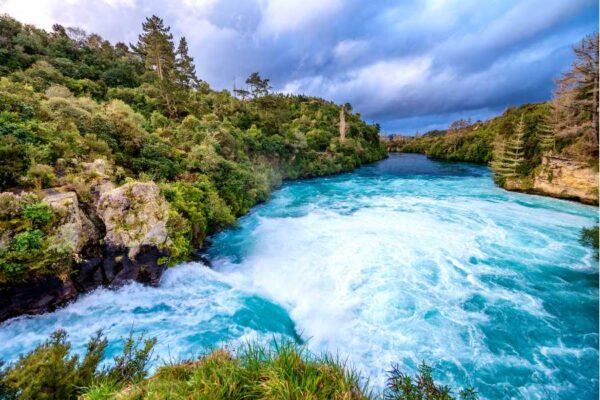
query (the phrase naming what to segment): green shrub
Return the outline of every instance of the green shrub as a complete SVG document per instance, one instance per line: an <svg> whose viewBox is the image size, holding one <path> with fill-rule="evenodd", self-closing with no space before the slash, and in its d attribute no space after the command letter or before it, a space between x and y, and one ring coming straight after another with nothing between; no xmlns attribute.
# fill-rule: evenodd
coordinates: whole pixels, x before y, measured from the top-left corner
<svg viewBox="0 0 600 400"><path fill-rule="evenodd" d="M4 366L0 360L0 398L7 399L97 400L120 399L221 399L225 400L282 399L341 399L346 400L379 398L345 361L327 354L315 355L304 347L287 340L275 341L269 346L249 344L234 352L218 349L197 359L163 365L148 379L147 372L156 340L130 334L124 341L122 352L101 368L107 343L101 331L89 340L83 359L73 353L64 331L57 331L46 341L14 363ZM414 379L394 367L389 374L388 387L382 395L387 400L453 400L450 389L433 381L431 368L423 363ZM476 400L478 395L473 388L458 392L460 400Z"/></svg>
<svg viewBox="0 0 600 400"><path fill-rule="evenodd" d="M99 369L108 343L100 331L89 340L83 359L73 354L65 332L60 330L53 333L50 338L14 363L6 365L0 372L0 398L7 398L41 400L64 400L75 399L90 387L99 385L102 381L106 387L119 388L126 384L137 382L146 377L146 371L156 340L152 339L144 340L142 335L134 339L133 332L125 339L124 348L121 354L114 357L112 365Z"/></svg>
<svg viewBox="0 0 600 400"><path fill-rule="evenodd" d="M54 400L63 399L76 399L80 388L91 384L96 369L102 357L107 342L98 335L88 343L87 353L81 362L78 356L71 354L71 346L66 340L66 333L62 331L57 331L45 342L21 358L13 365L9 365L3 376L3 385L17 394L18 399Z"/></svg>
<svg viewBox="0 0 600 400"><path fill-rule="evenodd" d="M47 203L41 202L36 202L38 203L30 204L25 206L22 213L23 217L29 221L34 227L43 227L51 221L53 217L53 212L51 208Z"/></svg>
<svg viewBox="0 0 600 400"><path fill-rule="evenodd" d="M599 244L599 226L588 228L582 228L580 236L580 240L583 245L594 248L596 251L596 258L598 258Z"/></svg>
<svg viewBox="0 0 600 400"><path fill-rule="evenodd" d="M11 244L10 249L14 252L19 256L26 257L32 252L39 250L42 246L42 242L44 235L40 230L27 230L27 231L16 234L13 239Z"/></svg>
<svg viewBox="0 0 600 400"><path fill-rule="evenodd" d="M82 398L86 400L105 399L189 399L264 399L367 399L371 397L367 388L361 384L359 376L343 362L328 356L316 357L293 343L283 342L272 348L250 345L234 354L224 350L217 350L195 361L189 361L177 364L166 365L158 369L154 376L135 385L107 394L107 385L103 383L93 387Z"/></svg>
<svg viewBox="0 0 600 400"><path fill-rule="evenodd" d="M441 386L435 383L432 377L432 369L424 361L419 367L419 372L414 378L409 375L402 372L397 366L393 366L388 377L387 388L384 394L385 400L452 400L457 399L451 393L451 389L446 386ZM459 399L464 400L474 400L478 399L477 393L472 387L459 391Z"/></svg>

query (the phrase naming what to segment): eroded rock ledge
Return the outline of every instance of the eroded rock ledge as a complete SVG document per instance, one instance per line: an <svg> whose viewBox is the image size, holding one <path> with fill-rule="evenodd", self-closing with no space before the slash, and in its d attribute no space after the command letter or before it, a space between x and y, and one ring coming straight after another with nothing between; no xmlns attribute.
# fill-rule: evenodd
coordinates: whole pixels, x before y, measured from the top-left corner
<svg viewBox="0 0 600 400"><path fill-rule="evenodd" d="M587 204L598 205L598 170L588 164L561 157L551 156L544 156L541 164L534 172L532 177L513 179L508 179L504 182L503 187L508 190L520 191L544 195L559 198L574 200Z"/></svg>

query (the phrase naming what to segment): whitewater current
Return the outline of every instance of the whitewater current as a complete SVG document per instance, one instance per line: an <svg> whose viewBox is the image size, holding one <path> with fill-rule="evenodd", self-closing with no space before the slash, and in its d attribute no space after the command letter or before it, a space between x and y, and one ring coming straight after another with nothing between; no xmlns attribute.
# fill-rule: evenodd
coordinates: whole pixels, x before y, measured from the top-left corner
<svg viewBox="0 0 600 400"><path fill-rule="evenodd" d="M130 284L118 290L97 289L61 310L40 316L15 318L0 325L0 359L12 360L35 347L57 328L66 329L75 349L81 351L89 337L101 328L110 340L109 355L119 352L123 337L133 330L158 339L155 364L200 355L217 346L235 348L249 341L265 341L285 337L307 345L314 352L330 351L349 361L377 389L384 387L386 372L394 362L412 374L422 359L434 366L434 377L453 387L475 386L483 399L598 399L598 267L593 252L579 243L580 230L598 223L598 208L555 199L508 192L496 187L487 168L467 164L434 162L417 155L393 155L387 160L338 176L285 183L268 202L254 208L237 226L213 237L205 255L213 268L194 261L167 270L158 288Z"/></svg>

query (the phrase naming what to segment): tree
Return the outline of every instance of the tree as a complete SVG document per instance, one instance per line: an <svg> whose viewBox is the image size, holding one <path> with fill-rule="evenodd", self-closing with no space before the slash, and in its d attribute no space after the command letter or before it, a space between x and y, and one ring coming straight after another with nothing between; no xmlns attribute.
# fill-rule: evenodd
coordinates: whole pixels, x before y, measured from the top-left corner
<svg viewBox="0 0 600 400"><path fill-rule="evenodd" d="M188 53L189 49L185 37L181 37L176 54L175 67L178 84L185 88L197 88L199 84L199 80L197 77L193 58Z"/></svg>
<svg viewBox="0 0 600 400"><path fill-rule="evenodd" d="M260 97L268 94L271 88L269 84L270 79L266 78L261 78L259 72L253 72L247 79L245 83L250 87L250 92L254 98Z"/></svg>
<svg viewBox="0 0 600 400"><path fill-rule="evenodd" d="M509 142L503 141L498 143L498 147L495 153L498 155L492 165L497 177L504 179L507 178L514 178L519 176L518 171L519 168L525 160L524 153L524 143L525 127L523 115L522 115L515 129L514 136Z"/></svg>
<svg viewBox="0 0 600 400"><path fill-rule="evenodd" d="M173 95L175 80L174 73L176 61L174 49L173 37L170 31L170 27L164 25L163 19L153 15L142 24L143 33L139 35L137 45L131 47L142 57L146 69L153 72L158 81L158 87L165 104L166 109L169 116L174 116L176 112L175 106L173 100Z"/></svg>
<svg viewBox="0 0 600 400"><path fill-rule="evenodd" d="M567 72L557 81L558 87L552 103L555 119L554 132L557 137L583 137L591 142L587 149L593 155L597 154L599 141L598 110L598 34L595 33L584 38L578 46L573 48L576 58L572 65L571 69Z"/></svg>
<svg viewBox="0 0 600 400"><path fill-rule="evenodd" d="M173 37L170 31L170 27L165 27L163 20L157 16L153 15L142 24L143 33L139 35L137 45L132 47L143 59L147 69L155 71L158 78L161 81L169 78L169 74L173 69L175 65L175 55L174 50Z"/></svg>
<svg viewBox="0 0 600 400"><path fill-rule="evenodd" d="M465 119L462 118L458 120L451 123L448 129L449 132L454 132L465 128L471 125L472 123L471 118Z"/></svg>
<svg viewBox="0 0 600 400"><path fill-rule="evenodd" d="M539 144L541 149L543 153L547 153L555 151L555 146L556 142L553 128L554 124L554 121L550 120L551 116L547 116L538 126L538 134Z"/></svg>

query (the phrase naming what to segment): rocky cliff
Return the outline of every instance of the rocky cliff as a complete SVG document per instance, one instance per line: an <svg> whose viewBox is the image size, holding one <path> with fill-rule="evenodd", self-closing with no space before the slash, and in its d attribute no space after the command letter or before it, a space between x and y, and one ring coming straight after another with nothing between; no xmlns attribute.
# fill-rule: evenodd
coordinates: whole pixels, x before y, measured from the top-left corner
<svg viewBox="0 0 600 400"><path fill-rule="evenodd" d="M45 252L62 254L71 261L70 269L56 261L52 270L41 273L30 279L15 282L0 292L0 321L22 314L35 314L50 311L77 297L80 293L102 286L118 286L132 280L154 285L158 284L165 266L164 257L168 255L169 239L167 229L170 208L154 182L131 182L117 188L101 174L94 174L97 178L92 191L94 197L88 208L81 205L75 192L60 188L45 191L41 196L41 202L50 206L55 217L48 233L48 245ZM18 231L12 231L8 223L3 229L2 236L9 238L18 235ZM11 195L15 203L31 194Z"/></svg>
<svg viewBox="0 0 600 400"><path fill-rule="evenodd" d="M505 189L539 194L559 198L575 200L588 204L598 204L598 170L588 164L561 157L551 156L543 156L541 165L534 170L531 176L525 178L507 179L502 185Z"/></svg>

